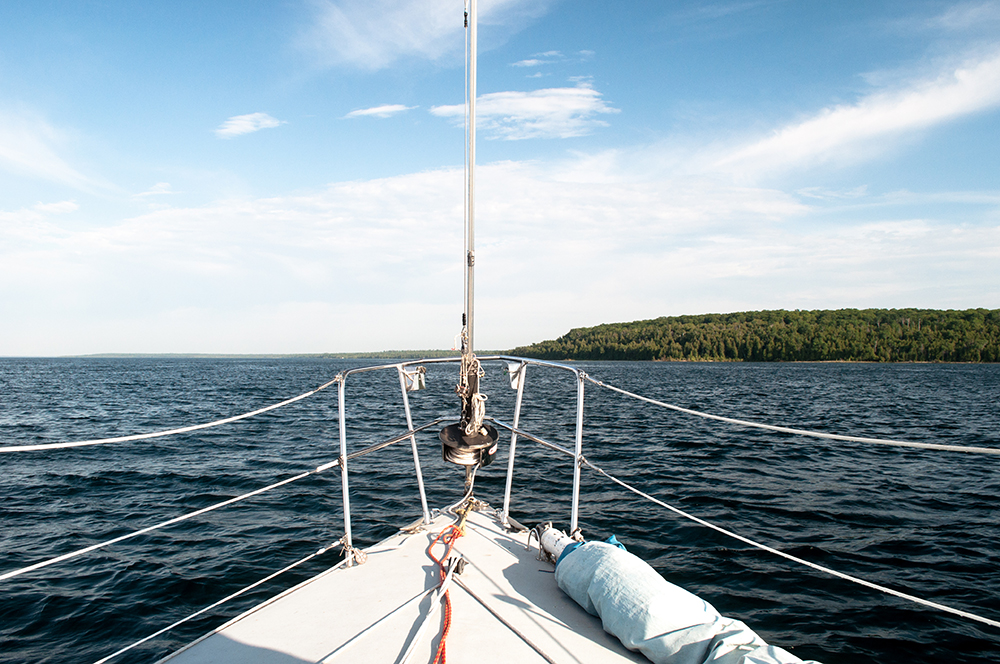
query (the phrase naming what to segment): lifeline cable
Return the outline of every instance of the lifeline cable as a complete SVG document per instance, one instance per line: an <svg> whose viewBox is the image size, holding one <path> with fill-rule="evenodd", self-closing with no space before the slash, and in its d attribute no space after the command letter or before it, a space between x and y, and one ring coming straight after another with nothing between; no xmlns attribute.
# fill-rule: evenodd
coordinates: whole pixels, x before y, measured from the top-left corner
<svg viewBox="0 0 1000 664"><path fill-rule="evenodd" d="M331 385L341 380L339 376L315 389L284 401L259 409L239 415L202 424L151 433L73 442L55 443L28 445L19 445L0 447L0 453L36 451L79 447L142 440L189 432L213 427L249 418L293 403L311 396L325 389Z"/></svg>
<svg viewBox="0 0 1000 664"><path fill-rule="evenodd" d="M103 664L120 655L197 617L259 586L296 567L330 550L338 545L339 541L331 544L299 560L236 592L231 594L216 602L199 610L194 613L163 628L99 660L94 664Z"/></svg>
<svg viewBox="0 0 1000 664"><path fill-rule="evenodd" d="M631 492L692 521L750 545L828 574L917 603L996 627L1000 627L1000 622L974 614L907 594L804 560L750 539L711 523L670 505L651 496L611 475L581 455L580 462ZM555 450L573 458L574 453L526 432L512 427L495 419L491 418L493 422L519 436Z"/></svg>
<svg viewBox="0 0 1000 664"><path fill-rule="evenodd" d="M612 476L585 458L580 458L583 464L631 492L665 508L685 518L754 547L771 553L830 575L876 590L932 608L943 611L995 627L1000 628L1000 621L992 619L924 599L819 565L750 539L711 523L659 500Z"/></svg>
<svg viewBox="0 0 1000 664"><path fill-rule="evenodd" d="M256 490L174 518L153 525L115 538L46 560L0 575L0 582L26 573L77 557L103 547L107 546L181 522L249 498L340 465L339 459L295 476Z"/></svg>
<svg viewBox="0 0 1000 664"><path fill-rule="evenodd" d="M0 582L33 570L42 568L136 536L156 530L235 503L314 474L320 473L341 464L341 460L337 459L295 476L276 483L176 518L165 521L132 533L113 539L17 570L0 575ZM440 418L390 439L372 445L347 455L347 459L354 459L377 451L406 439L418 432L440 423L445 419Z"/></svg>
<svg viewBox="0 0 1000 664"><path fill-rule="evenodd" d="M797 435L852 442L879 444L891 446L959 452L1000 455L1000 448L993 448L936 444L852 436L819 432L765 424L710 414L682 407L645 397L605 383L584 374L587 380L599 386L648 403L679 412L713 420L744 426Z"/></svg>

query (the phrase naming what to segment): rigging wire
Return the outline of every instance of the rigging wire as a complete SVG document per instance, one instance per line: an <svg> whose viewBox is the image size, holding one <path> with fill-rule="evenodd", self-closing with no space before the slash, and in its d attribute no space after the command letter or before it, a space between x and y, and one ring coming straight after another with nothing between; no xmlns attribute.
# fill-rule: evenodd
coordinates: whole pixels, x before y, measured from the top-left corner
<svg viewBox="0 0 1000 664"><path fill-rule="evenodd" d="M315 389L297 396L272 405L239 415L201 424L150 433L108 438L69 442L28 445L19 445L0 447L0 453L23 452L70 448L150 439L205 429L249 418L296 402L311 396L340 381L341 377L339 376Z"/></svg>
<svg viewBox="0 0 1000 664"><path fill-rule="evenodd" d="M611 475L585 458L581 457L581 463L631 492L673 512L678 515L756 548L779 556L821 572L900 598L988 625L1000 628L1000 621L995 620L918 597L878 584L805 560L743 536L711 523L664 502L646 493Z"/></svg>
<svg viewBox="0 0 1000 664"><path fill-rule="evenodd" d="M907 600L995 627L1000 627L1000 621L995 620L924 599L810 562L730 531L666 503L642 491L611 475L582 455L579 462L631 492L680 516L725 535L734 538L751 546L836 577ZM522 437L571 457L576 456L573 452L526 432L494 419L490 418L496 424Z"/></svg>
<svg viewBox="0 0 1000 664"><path fill-rule="evenodd" d="M163 634L209 611L222 605L296 567L322 554L339 545L339 540L295 562L240 590L233 593L214 603L199 610L192 614L169 625L99 660L94 664L103 664L158 636Z"/></svg>
<svg viewBox="0 0 1000 664"><path fill-rule="evenodd" d="M172 519L167 520L137 531L19 569L0 575L0 582L28 572L46 567L134 537L154 531L236 503L315 474L321 473L335 467L343 467L342 458L320 465L314 469L247 493ZM445 418L438 418L404 433L356 451L347 455L348 460L365 456L407 439L413 435L441 423Z"/></svg>
<svg viewBox="0 0 1000 664"><path fill-rule="evenodd" d="M462 499L441 510L442 513L457 515L456 510L467 503L473 495L476 474L481 465L477 463L471 467L471 470L466 481L467 485L467 489Z"/></svg>
<svg viewBox="0 0 1000 664"><path fill-rule="evenodd" d="M247 493L183 515L164 521L142 529L49 559L0 575L0 581L4 581L21 575L39 569L77 557L103 547L112 545L168 526L173 525L261 494L274 489L340 465L340 458L314 469Z"/></svg>
<svg viewBox="0 0 1000 664"><path fill-rule="evenodd" d="M685 408L639 395L603 382L584 374L587 380L594 384L635 399L668 409L708 419L744 426L778 432L820 438L852 442L878 444L892 446L945 451L1000 455L1000 448L937 444L853 436L820 432L766 424L711 414Z"/></svg>

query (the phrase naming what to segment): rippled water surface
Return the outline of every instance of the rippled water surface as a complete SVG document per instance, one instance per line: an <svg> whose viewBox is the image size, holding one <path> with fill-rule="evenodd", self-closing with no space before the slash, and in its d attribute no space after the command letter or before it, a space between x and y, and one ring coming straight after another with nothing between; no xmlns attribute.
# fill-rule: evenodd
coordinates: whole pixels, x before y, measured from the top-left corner
<svg viewBox="0 0 1000 664"><path fill-rule="evenodd" d="M900 590L995 619L1000 618L1000 457L924 451L809 439L727 425L657 408L587 384L584 452L594 463L674 506L795 555ZM219 511L0 583L0 661L92 662L339 539L344 532L339 471L333 469ZM0 455L0 573L99 542L255 489L332 460L337 456L337 396L335 387L284 408L227 426L147 441L66 450ZM590 471L584 471L581 524L587 537L603 538L613 533L666 576L795 654L832 664L874 659L889 662L995 662L1000 654L1000 631L829 577L755 549L640 500ZM1000 365L947 365L575 363L597 379L685 408L795 427L865 436L969 445L1000 446ZM0 359L0 445L64 441L131 434L205 422L249 411L308 391L360 362L298 359ZM350 463L354 537L362 545L377 541L420 515L410 447L404 443ZM530 525L546 519L568 527L572 463L523 439L518 445L513 516ZM347 386L348 439L351 452L406 429L395 370L351 375ZM569 372L530 367L521 427L564 447L573 447L577 382ZM247 595L148 643L115 661L146 662L165 655L261 600L337 562L333 551ZM428 365L428 390L410 394L416 424L457 413L455 366ZM417 437L431 504L441 506L461 497L462 470L442 463L435 430ZM487 365L488 414L510 422L514 398L501 363ZM501 504L508 440L504 435L498 462L480 472L476 495L496 505Z"/></svg>

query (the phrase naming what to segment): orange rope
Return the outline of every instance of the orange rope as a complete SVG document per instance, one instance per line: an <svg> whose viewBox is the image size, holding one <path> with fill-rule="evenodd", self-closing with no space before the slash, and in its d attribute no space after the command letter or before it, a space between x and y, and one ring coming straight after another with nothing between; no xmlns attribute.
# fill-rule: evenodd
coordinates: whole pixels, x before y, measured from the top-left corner
<svg viewBox="0 0 1000 664"><path fill-rule="evenodd" d="M428 548L427 554L438 565L441 580L445 580L446 574L443 562L450 556L455 540L463 534L461 529L453 525L449 525L434 539ZM444 621L440 641L432 664L446 664L446 639L450 628L451 618L451 605L449 591L446 590L444 596ZM440 559L433 554L433 548L440 541L447 547L444 554Z"/></svg>

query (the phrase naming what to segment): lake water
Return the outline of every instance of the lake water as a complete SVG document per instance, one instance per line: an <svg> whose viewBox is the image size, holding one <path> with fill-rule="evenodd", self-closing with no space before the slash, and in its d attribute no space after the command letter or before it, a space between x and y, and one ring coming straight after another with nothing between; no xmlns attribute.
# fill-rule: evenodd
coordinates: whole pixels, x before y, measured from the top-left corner
<svg viewBox="0 0 1000 664"><path fill-rule="evenodd" d="M596 465L681 509L795 555L896 589L996 619L1000 618L1000 457L913 450L801 438L717 423L645 405L588 384L584 452ZM342 537L340 471L333 470L170 528L0 583L0 662L92 662ZM0 455L0 573L150 525L314 468L337 457L337 400L335 387L287 407L227 426L154 440L57 451ZM666 576L800 657L836 664L870 659L888 662L995 662L1000 654L1000 630L852 585L754 549L640 500L586 469L583 476L581 527L589 538L617 537ZM1000 365L577 363L595 378L654 398L701 411L814 430L949 444L1000 446ZM205 422L255 409L306 392L360 361L310 359L0 359L0 445L66 441L130 434ZM354 537L359 545L374 543L420 515L409 445L404 443L350 463ZM528 526L548 519L568 528L572 463L535 444L520 441L512 514ZM397 376L394 371L353 375L348 382L348 440L352 451L405 430ZM570 373L531 367L528 377L521 428L572 448L577 387ZM334 551L120 658L122 662L150 661L179 647L261 600L332 565L339 558ZM462 469L442 463L435 430L417 437L431 506L455 502L462 494ZM416 424L457 413L456 367L428 365L428 390L410 394ZM489 364L484 382L488 414L510 422L513 396L501 364ZM498 460L477 478L477 497L501 505L508 439L504 435Z"/></svg>

